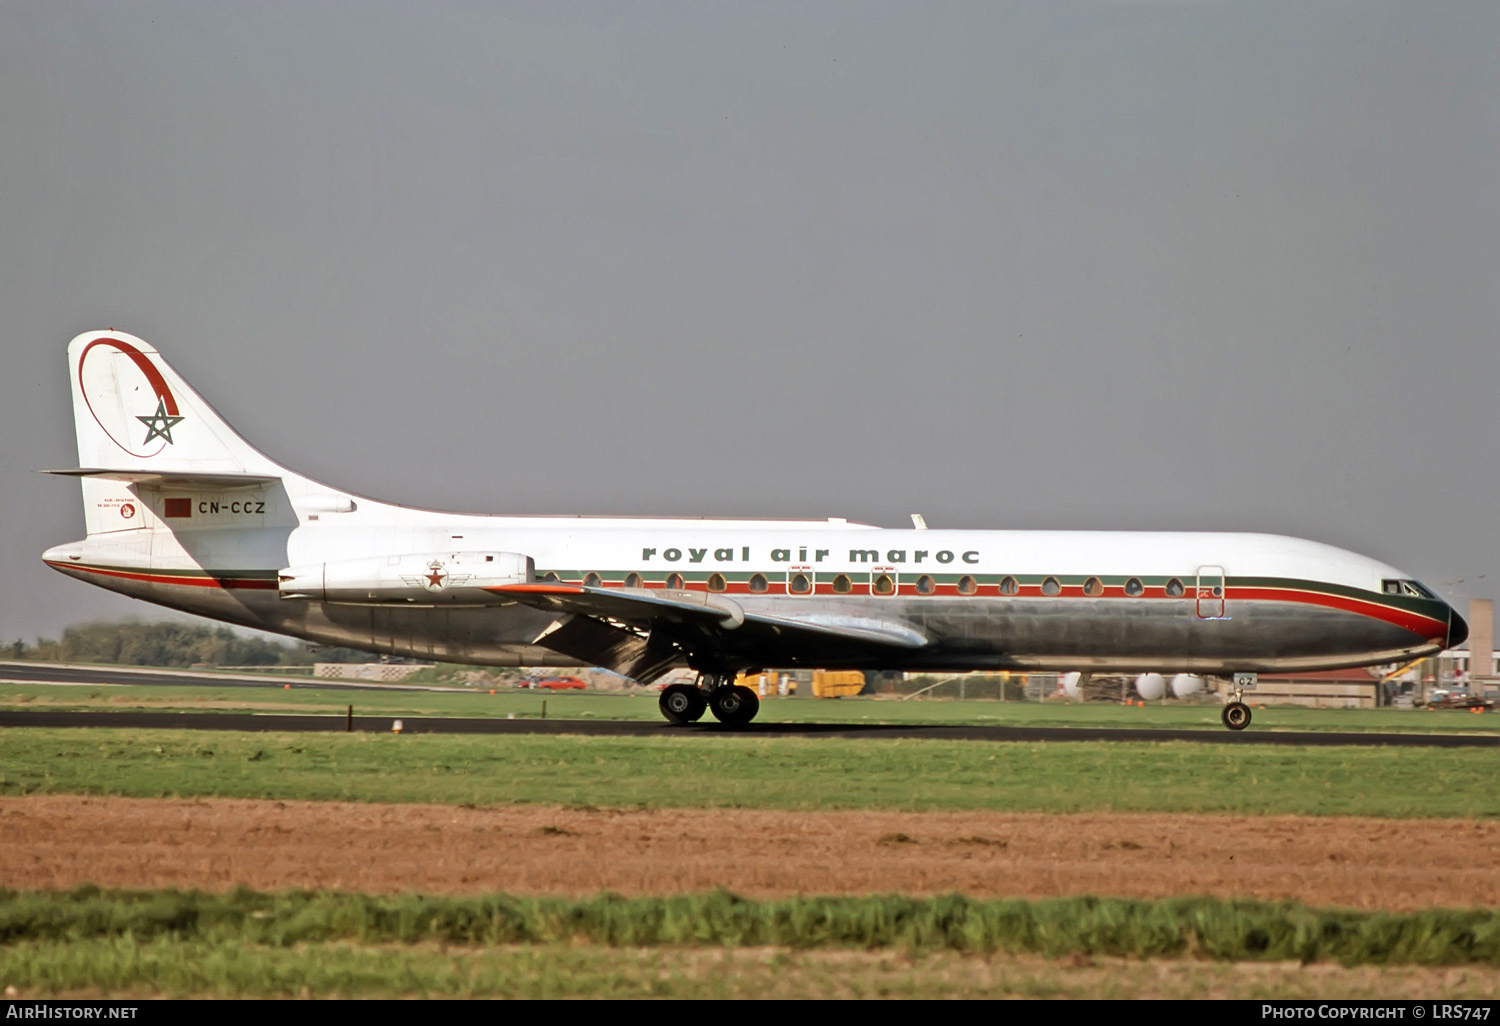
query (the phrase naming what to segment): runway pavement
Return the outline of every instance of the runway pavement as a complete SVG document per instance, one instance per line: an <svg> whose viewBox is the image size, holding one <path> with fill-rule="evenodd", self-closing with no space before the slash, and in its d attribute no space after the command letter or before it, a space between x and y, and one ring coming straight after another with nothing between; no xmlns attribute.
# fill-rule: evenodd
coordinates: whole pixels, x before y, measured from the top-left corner
<svg viewBox="0 0 1500 1026"><path fill-rule="evenodd" d="M205 687L241 687L282 689L289 684L294 688L310 688L359 691L364 690L399 691L446 690L441 688L341 679L245 673L208 673L191 670L168 670L9 661L0 663L0 681L26 683L180 686Z"/></svg>
<svg viewBox="0 0 1500 1026"><path fill-rule="evenodd" d="M452 717L432 718L400 717L402 734L566 734L595 736L764 738L769 737L817 737L991 741L1146 742L1181 741L1216 744L1263 745L1454 747L1498 747L1500 737L1486 735L1248 731L1244 732L1129 728L803 723L755 723L731 729L711 720L686 726L636 721ZM392 732L397 719L392 717L266 714L195 712L78 712L74 711L0 711L0 728L49 727L102 727L148 729L218 730L248 732Z"/></svg>
<svg viewBox="0 0 1500 1026"><path fill-rule="evenodd" d="M558 734L641 737L815 737L997 741L1146 742L1182 741L1211 744L1489 748L1500 746L1500 735L1445 733L1356 733L1276 731L1252 728L1244 732L1180 729L919 724L757 723L730 729L710 719L686 726L650 721L464 717L401 717L402 734ZM315 732L393 732L394 716L303 715L274 713L0 710L0 728L50 727ZM0 680L41 683L115 684L282 688L286 687L346 690L433 690L415 686L172 671L0 661Z"/></svg>

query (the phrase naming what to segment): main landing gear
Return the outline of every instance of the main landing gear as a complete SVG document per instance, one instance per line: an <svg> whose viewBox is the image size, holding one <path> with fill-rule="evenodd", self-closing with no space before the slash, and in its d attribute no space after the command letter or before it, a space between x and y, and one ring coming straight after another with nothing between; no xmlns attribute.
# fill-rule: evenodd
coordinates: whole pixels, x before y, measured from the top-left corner
<svg viewBox="0 0 1500 1026"><path fill-rule="evenodd" d="M1250 723L1252 718L1251 709L1243 700L1243 693L1246 688L1254 688L1257 681L1257 673L1237 673L1233 675L1233 687L1232 700L1224 706L1221 712L1221 719L1225 727L1231 730L1238 731L1245 729Z"/></svg>
<svg viewBox="0 0 1500 1026"><path fill-rule="evenodd" d="M666 720L676 724L685 724L698 721L707 710L725 726L743 726L755 718L759 708L759 697L754 691L741 685L735 685L733 675L701 674L697 685L678 684L670 685L663 690L658 706Z"/></svg>

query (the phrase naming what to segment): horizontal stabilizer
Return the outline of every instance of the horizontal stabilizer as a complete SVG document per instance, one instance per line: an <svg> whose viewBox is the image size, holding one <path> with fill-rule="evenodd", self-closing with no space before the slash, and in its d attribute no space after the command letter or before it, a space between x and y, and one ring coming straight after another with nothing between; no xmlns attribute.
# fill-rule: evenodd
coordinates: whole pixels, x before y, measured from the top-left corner
<svg viewBox="0 0 1500 1026"><path fill-rule="evenodd" d="M231 472L210 472L108 468L68 468L42 470L41 473L80 478L91 478L126 482L149 487L182 487L223 488L250 487L277 482L281 477Z"/></svg>

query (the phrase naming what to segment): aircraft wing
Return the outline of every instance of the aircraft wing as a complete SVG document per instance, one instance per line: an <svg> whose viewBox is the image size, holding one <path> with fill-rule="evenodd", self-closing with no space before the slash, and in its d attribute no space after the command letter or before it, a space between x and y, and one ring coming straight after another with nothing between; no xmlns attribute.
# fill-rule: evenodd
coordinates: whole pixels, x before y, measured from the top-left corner
<svg viewBox="0 0 1500 1026"><path fill-rule="evenodd" d="M647 639L659 650L669 645L678 658L689 653L766 666L781 661L802 665L816 665L821 658L868 659L872 665L894 652L920 649L929 643L927 636L903 621L809 611L805 614L767 613L745 610L738 602L725 596L687 591L648 591L644 589L593 588L563 583L529 583L494 587L488 590L524 605L569 614ZM581 630L564 623L537 639L536 643L554 648L566 643ZM598 663L639 678L629 666ZM587 658L585 652L558 648Z"/></svg>

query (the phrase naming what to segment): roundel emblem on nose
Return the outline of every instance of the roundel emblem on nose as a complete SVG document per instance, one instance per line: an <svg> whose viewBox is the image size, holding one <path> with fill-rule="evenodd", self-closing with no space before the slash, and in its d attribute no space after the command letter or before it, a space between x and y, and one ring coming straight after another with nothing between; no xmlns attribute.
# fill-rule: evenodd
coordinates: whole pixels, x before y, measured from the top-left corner
<svg viewBox="0 0 1500 1026"><path fill-rule="evenodd" d="M147 458L157 455L174 442L173 429L186 418L180 413L178 403L160 369L143 353L130 343L115 338L99 338L89 343L80 355L77 371L79 384L87 407L98 425L117 447L134 457Z"/></svg>

